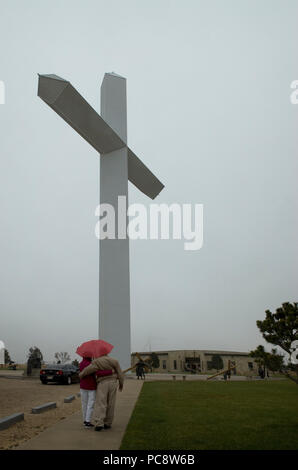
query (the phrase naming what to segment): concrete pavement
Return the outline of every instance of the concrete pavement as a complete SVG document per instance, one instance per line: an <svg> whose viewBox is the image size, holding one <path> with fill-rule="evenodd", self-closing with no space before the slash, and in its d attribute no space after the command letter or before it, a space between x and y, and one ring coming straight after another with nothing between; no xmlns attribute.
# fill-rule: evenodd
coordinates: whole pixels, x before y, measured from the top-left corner
<svg viewBox="0 0 298 470"><path fill-rule="evenodd" d="M124 388L122 392L117 391L117 396L114 421L111 429L95 432L93 428L85 428L82 423L82 412L78 412L48 428L37 436L29 440L20 446L16 447L15 450L117 450L120 446L127 426L136 402L142 387L144 381L125 379Z"/></svg>

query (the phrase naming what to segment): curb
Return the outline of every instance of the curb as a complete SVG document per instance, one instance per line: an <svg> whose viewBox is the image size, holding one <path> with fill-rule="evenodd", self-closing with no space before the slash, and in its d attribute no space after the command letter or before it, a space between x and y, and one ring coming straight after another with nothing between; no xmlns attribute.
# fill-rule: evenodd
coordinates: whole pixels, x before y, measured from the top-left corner
<svg viewBox="0 0 298 470"><path fill-rule="evenodd" d="M20 421L23 421L24 419L24 413L15 413L15 414L7 416L7 417L0 419L0 430L3 430Z"/></svg>
<svg viewBox="0 0 298 470"><path fill-rule="evenodd" d="M45 404L32 408L32 413L34 414L38 414L46 411L53 408L56 408L56 403L54 402L50 402Z"/></svg>
<svg viewBox="0 0 298 470"><path fill-rule="evenodd" d="M65 398L64 399L64 403L70 403L75 399L75 395L71 395Z"/></svg>

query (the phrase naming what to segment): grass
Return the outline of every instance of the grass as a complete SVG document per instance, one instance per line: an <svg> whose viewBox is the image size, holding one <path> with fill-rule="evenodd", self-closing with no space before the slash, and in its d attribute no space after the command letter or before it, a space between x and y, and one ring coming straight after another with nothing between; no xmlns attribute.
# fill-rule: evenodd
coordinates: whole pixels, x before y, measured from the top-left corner
<svg viewBox="0 0 298 470"><path fill-rule="evenodd" d="M203 450L289 450L298 449L298 386L290 381L225 382L145 382L123 439L120 450L156 450L160 449Z"/></svg>

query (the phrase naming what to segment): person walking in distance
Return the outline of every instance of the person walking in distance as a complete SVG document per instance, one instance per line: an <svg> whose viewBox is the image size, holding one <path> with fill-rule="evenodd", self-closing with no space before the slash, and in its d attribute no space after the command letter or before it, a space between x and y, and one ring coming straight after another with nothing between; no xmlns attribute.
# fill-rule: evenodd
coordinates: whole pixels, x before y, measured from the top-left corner
<svg viewBox="0 0 298 470"><path fill-rule="evenodd" d="M144 363L140 362L138 362L136 367L136 371L137 379L141 378L142 379L144 378L145 380Z"/></svg>
<svg viewBox="0 0 298 470"><path fill-rule="evenodd" d="M96 377L97 387L96 398L92 417L95 424L95 431L100 431L103 429L107 429L111 428L113 422L117 391L119 383L119 391L123 391L124 375L117 360L107 355L103 355L95 359L79 373L80 380L97 372ZM106 376L101 375L100 371L111 369L113 374Z"/></svg>

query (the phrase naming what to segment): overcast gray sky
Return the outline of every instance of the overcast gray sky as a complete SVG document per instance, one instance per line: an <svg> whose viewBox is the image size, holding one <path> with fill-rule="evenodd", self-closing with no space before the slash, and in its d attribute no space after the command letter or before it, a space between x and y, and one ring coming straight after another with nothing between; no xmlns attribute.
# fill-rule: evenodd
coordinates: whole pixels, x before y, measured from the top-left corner
<svg viewBox="0 0 298 470"><path fill-rule="evenodd" d="M151 0L20 1L0 2L0 78L6 85L6 103L0 106L0 204L1 222L0 307L1 321L0 336L14 360L23 362L30 346L38 345L47 361L53 359L55 351L68 351L74 360L76 346L85 340L98 337L98 267L99 243L94 234L96 219L94 214L99 198L99 155L83 139L37 97L38 73L54 73L70 81L95 109L99 110L100 85L105 72L115 72L127 77L128 107L128 144L166 186L155 203L204 203L204 245L200 251L184 251L183 241L163 240L130 242L132 350L193 349L220 349L248 351L263 342L255 321L264 317L266 308L275 310L284 301L297 301L298 260L297 243L298 211L297 159L298 106L290 103L290 83L298 78L298 3L294 0L207 0ZM129 191L130 202L150 204L150 200L130 184Z"/></svg>

